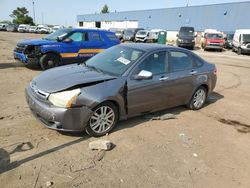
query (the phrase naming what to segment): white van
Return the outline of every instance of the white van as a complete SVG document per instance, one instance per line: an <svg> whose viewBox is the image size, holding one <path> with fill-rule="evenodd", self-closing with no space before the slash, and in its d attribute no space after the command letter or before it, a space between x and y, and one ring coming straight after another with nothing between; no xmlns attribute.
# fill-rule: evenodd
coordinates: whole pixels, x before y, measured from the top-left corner
<svg viewBox="0 0 250 188"><path fill-rule="evenodd" d="M232 49L234 51L238 53L236 54L249 53L250 53L250 29L238 29L240 30L236 30L234 36L232 46L233 46Z"/></svg>
<svg viewBox="0 0 250 188"><path fill-rule="evenodd" d="M22 33L26 32L29 32L30 25L26 24L20 24L18 28L18 32L24 32Z"/></svg>

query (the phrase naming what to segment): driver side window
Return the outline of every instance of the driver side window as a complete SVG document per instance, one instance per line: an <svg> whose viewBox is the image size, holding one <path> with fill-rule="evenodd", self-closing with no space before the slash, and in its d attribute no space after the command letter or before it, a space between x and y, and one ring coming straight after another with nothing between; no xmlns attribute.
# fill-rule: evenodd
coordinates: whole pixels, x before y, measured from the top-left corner
<svg viewBox="0 0 250 188"><path fill-rule="evenodd" d="M82 32L75 32L68 37L68 38L75 42L80 42L85 40L82 39L84 39L83 35L84 36Z"/></svg>
<svg viewBox="0 0 250 188"><path fill-rule="evenodd" d="M139 65L137 69L137 75L141 70L145 70L150 72L154 75L161 74L167 72L168 72L168 53L165 51L160 51L162 52L157 52L150 55L141 63Z"/></svg>

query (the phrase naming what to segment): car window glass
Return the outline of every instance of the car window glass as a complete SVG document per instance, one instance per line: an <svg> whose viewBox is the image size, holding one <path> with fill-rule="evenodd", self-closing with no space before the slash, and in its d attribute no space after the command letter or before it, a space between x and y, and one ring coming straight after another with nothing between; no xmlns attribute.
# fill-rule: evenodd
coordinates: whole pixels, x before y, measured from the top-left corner
<svg viewBox="0 0 250 188"><path fill-rule="evenodd" d="M75 32L68 37L69 38L74 41L77 42L79 42L83 40L83 33L81 32Z"/></svg>
<svg viewBox="0 0 250 188"><path fill-rule="evenodd" d="M152 54L146 58L143 62L139 64L137 71L137 75L141 70L144 70L152 72L153 75L159 74L167 72L168 68L168 57L167 59L168 53L165 51L161 51L163 52L157 52Z"/></svg>
<svg viewBox="0 0 250 188"><path fill-rule="evenodd" d="M107 33L106 35L109 39L109 40L113 41L117 41L118 40L115 34L111 33Z"/></svg>
<svg viewBox="0 0 250 188"><path fill-rule="evenodd" d="M178 51L171 51L170 53L170 57L169 61L170 63L170 67L172 71L179 71L183 70L190 69L193 67L193 63L192 60L186 53Z"/></svg>
<svg viewBox="0 0 250 188"><path fill-rule="evenodd" d="M193 62L193 68L195 66L196 67L200 67L204 64L204 60L202 58L195 54L192 55L193 58L191 59L195 60Z"/></svg>
<svg viewBox="0 0 250 188"><path fill-rule="evenodd" d="M108 49L103 52L98 54L91 58L86 62L86 65L90 67L95 67L95 68L107 73L117 75L121 75L135 62L142 56L144 52L139 50L125 47L121 46L115 46Z"/></svg>
<svg viewBox="0 0 250 188"><path fill-rule="evenodd" d="M93 41L91 42L96 41L102 41L99 33L97 32L90 32L89 31L88 36L89 41Z"/></svg>

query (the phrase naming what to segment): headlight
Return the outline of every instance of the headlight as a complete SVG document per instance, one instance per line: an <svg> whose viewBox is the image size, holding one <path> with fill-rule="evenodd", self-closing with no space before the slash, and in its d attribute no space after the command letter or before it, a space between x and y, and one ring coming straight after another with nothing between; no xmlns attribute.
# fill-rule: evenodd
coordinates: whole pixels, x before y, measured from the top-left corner
<svg viewBox="0 0 250 188"><path fill-rule="evenodd" d="M184 41L182 39L178 39L179 43L180 42Z"/></svg>
<svg viewBox="0 0 250 188"><path fill-rule="evenodd" d="M35 51L35 54L40 54L41 48L41 46L36 46L34 47Z"/></svg>
<svg viewBox="0 0 250 188"><path fill-rule="evenodd" d="M79 96L81 92L81 90L79 89L73 89L75 90L66 91L50 94L48 100L54 105L58 107L70 108L72 105L76 100L77 96Z"/></svg>
<svg viewBox="0 0 250 188"><path fill-rule="evenodd" d="M192 40L192 42L195 42L195 40Z"/></svg>

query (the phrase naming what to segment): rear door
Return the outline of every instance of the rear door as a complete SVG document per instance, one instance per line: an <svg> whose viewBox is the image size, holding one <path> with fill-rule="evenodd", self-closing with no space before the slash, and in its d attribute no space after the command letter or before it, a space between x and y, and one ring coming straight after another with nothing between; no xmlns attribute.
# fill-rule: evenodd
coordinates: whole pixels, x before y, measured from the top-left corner
<svg viewBox="0 0 250 188"><path fill-rule="evenodd" d="M84 60L85 60L97 54L98 53L102 52L103 50L107 48L103 39L100 34L100 31L88 31L87 34L87 39L84 41L82 46L79 52L80 57Z"/></svg>
<svg viewBox="0 0 250 188"><path fill-rule="evenodd" d="M176 106L186 104L191 97L196 86L196 78L198 74L198 70L196 66L192 56L187 52L180 50L170 50L169 53L169 65L171 74L170 76L172 81L169 87L170 92L169 93L169 101L168 105L171 106Z"/></svg>

